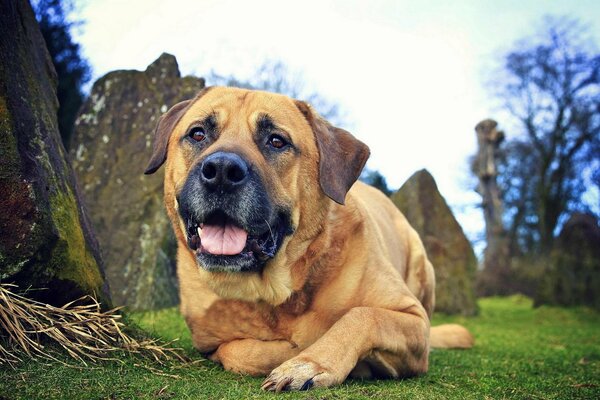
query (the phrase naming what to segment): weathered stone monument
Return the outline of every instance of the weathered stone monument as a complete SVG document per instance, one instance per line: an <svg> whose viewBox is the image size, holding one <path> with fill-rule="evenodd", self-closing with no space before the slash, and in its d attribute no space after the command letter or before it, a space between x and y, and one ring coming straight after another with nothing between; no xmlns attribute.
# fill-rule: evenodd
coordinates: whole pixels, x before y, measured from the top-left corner
<svg viewBox="0 0 600 400"><path fill-rule="evenodd" d="M597 218L590 214L574 213L565 224L554 244L549 259L545 274L541 277L535 296L535 305L548 304L565 306L584 305L600 310L600 229Z"/></svg>
<svg viewBox="0 0 600 400"><path fill-rule="evenodd" d="M0 1L0 282L15 283L23 290L29 287L46 289L30 291L28 295L55 305L62 305L85 294L94 294L106 307L111 305L104 279L98 248L84 209L81 205L73 174L60 138L57 119L56 74L30 5L26 0Z"/></svg>
<svg viewBox="0 0 600 400"><path fill-rule="evenodd" d="M497 163L499 147L504 139L504 133L497 129L497 122L489 118L478 123L475 128L478 145L478 151L472 167L473 172L478 178L479 183L477 189L482 198L482 206L486 228L486 240L487 244L484 254L483 269L479 275L477 285L478 294L482 296L511 294L514 290L511 277L511 263L509 242L505 228L502 220L504 209L496 179L498 174Z"/></svg>
<svg viewBox="0 0 600 400"><path fill-rule="evenodd" d="M144 71L114 71L100 78L94 85L90 95L79 114L71 143L70 155L105 261L107 278L110 284L112 297L116 305L127 305L131 309L152 309L177 304L177 295L175 268L175 240L163 204L163 168L153 175L143 174L151 153L154 129L161 114L177 102L194 97L204 86L204 80L196 77L181 77L175 57L164 53Z"/></svg>
<svg viewBox="0 0 600 400"><path fill-rule="evenodd" d="M430 173L425 170L420 170L411 176L397 192L391 196L392 201L401 210L423 241L429 258L434 266L436 277L436 301L435 310L451 314L474 315L478 311L474 290L477 261L471 245L444 199L439 192L436 184Z"/></svg>

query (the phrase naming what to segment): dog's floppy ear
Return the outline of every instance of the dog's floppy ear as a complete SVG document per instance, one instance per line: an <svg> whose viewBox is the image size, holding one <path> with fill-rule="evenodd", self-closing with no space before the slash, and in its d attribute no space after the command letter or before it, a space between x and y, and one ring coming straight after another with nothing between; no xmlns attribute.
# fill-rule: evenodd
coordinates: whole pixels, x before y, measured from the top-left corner
<svg viewBox="0 0 600 400"><path fill-rule="evenodd" d="M295 101L296 105L305 117L314 132L320 156L319 171L319 179L321 188L326 195L336 202L343 205L347 193L359 176L370 154L369 147L357 139L347 131L333 126L316 114L305 102Z"/></svg>
<svg viewBox="0 0 600 400"><path fill-rule="evenodd" d="M152 155L144 174L153 174L165 162L167 155L167 148L170 136L173 130L193 100L187 100L178 103L169 109L166 113L161 116L155 129L155 135Z"/></svg>
<svg viewBox="0 0 600 400"><path fill-rule="evenodd" d="M165 162L167 155L167 149L170 137L175 127L179 121L192 104L199 99L211 89L211 87L205 87L192 99L183 101L176 104L161 116L155 129L155 136L153 148L153 153L144 174L153 174Z"/></svg>

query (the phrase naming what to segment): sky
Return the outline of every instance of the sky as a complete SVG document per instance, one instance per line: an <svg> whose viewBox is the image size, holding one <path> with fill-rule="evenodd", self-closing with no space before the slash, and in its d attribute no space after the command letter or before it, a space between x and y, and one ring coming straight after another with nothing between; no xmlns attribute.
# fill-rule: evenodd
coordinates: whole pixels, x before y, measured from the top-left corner
<svg viewBox="0 0 600 400"><path fill-rule="evenodd" d="M144 69L164 51L176 55L182 75L206 76L212 70L221 75L234 75L241 79L249 78L265 60L281 61L303 77L306 92L314 92L340 105L345 117L340 124L372 148L367 167L381 171L391 188L397 189L416 171L426 167L434 177L440 190L467 234L481 252L483 225L482 210L477 207L480 197L472 190L475 182L469 173L468 158L476 152L475 124L488 117L497 119L501 128L512 126L497 100L490 96L490 87L494 85L494 72L502 55L519 39L535 32L541 25L544 15L566 15L578 18L588 25L597 43L600 35L600 0L549 0L357 1L309 1L257 0L253 1L205 0L75 0L74 18L83 22L75 36L93 68L93 80L115 69Z"/></svg>

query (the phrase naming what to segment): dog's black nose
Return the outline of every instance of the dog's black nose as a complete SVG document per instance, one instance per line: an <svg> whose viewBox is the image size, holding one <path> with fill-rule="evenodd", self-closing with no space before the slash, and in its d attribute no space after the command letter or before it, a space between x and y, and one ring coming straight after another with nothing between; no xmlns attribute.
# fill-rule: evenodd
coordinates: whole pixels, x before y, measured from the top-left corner
<svg viewBox="0 0 600 400"><path fill-rule="evenodd" d="M245 183L248 177L249 171L248 164L238 155L234 153L224 152L217 152L210 155L202 162L200 170L202 182L208 187L214 189L220 188L227 190L233 189Z"/></svg>

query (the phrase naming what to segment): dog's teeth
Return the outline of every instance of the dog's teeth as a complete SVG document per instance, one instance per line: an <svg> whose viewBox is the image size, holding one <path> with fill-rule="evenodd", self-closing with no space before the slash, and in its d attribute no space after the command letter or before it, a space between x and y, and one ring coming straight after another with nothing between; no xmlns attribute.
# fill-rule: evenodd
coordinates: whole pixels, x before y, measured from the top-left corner
<svg viewBox="0 0 600 400"><path fill-rule="evenodd" d="M197 230L199 236L201 235L202 231L202 225L198 227Z"/></svg>

